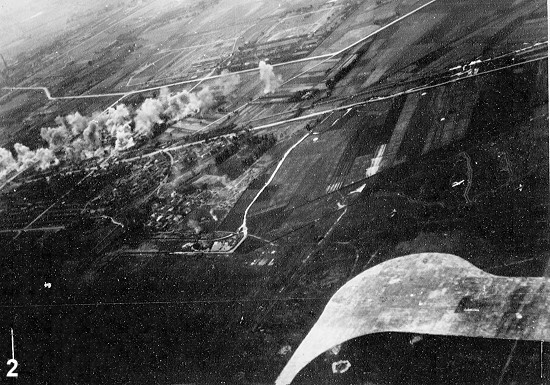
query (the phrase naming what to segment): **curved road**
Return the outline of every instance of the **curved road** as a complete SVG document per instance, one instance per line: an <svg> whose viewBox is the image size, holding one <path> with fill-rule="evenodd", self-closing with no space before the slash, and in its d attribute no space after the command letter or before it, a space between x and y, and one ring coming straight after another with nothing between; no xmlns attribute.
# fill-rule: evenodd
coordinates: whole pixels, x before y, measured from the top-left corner
<svg viewBox="0 0 550 385"><path fill-rule="evenodd" d="M247 218L249 211L252 206L267 187L272 181L286 159L291 152L302 142L311 134L308 132L287 150L277 165L274 171L268 180L264 185L259 191L245 210L242 224L237 231L239 233L243 232L243 237L237 244L230 252L234 252L246 239L248 237Z"/></svg>

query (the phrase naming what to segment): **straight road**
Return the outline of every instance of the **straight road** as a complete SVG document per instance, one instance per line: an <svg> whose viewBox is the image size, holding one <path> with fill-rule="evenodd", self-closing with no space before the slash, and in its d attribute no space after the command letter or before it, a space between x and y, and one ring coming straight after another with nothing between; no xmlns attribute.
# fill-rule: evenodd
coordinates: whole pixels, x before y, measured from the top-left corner
<svg viewBox="0 0 550 385"><path fill-rule="evenodd" d="M47 87L3 87L3 89L10 90L40 90L44 91L49 100L78 99L118 96L126 97L133 94L151 91L158 90L164 87L169 87L187 84L191 84L219 78L226 75L211 75L201 79L185 80L158 86L124 92L98 94L94 94L73 96L52 96ZM304 62L319 60L324 60L314 66L313 68L345 52L395 24L412 15L438 0L432 0L404 15L362 38L342 49L336 52L279 63L273 65L273 67L279 67ZM233 72L230 74L241 74L258 71L257 67L250 69ZM311 68L286 81L285 83L294 79L313 69Z"/></svg>

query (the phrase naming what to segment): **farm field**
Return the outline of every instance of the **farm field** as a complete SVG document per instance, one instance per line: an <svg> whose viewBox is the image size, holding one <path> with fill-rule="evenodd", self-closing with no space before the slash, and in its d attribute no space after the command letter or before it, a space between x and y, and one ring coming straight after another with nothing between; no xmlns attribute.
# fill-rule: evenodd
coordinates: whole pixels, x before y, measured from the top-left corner
<svg viewBox="0 0 550 385"><path fill-rule="evenodd" d="M499 339L466 335L386 332L356 336L311 359L291 384L466 384L474 381L507 385L550 379L549 337L527 342L531 324L547 324L540 297L550 276L549 212L550 178L548 115L547 5L543 1L435 0L300 1L224 0L134 2L105 0L88 8L79 1L57 16L34 49L27 35L11 40L0 61L0 235L0 307L5 313L0 323L0 344L5 355L17 357L20 383L69 384L276 384L339 290L359 275L379 271L383 263L400 263L402 257L420 253L444 253L496 277L479 288L432 277L439 291L423 292L421 299L394 290L402 276L380 285L381 299L407 298L407 306L388 308L384 322L398 324L408 314L433 314L439 293L455 293L444 321L459 320L470 331L488 319L483 328L498 330ZM520 287L498 306L491 306L497 277ZM41 22L53 12L38 1L36 12L27 10L20 16ZM423 319L412 319L412 329Z"/></svg>

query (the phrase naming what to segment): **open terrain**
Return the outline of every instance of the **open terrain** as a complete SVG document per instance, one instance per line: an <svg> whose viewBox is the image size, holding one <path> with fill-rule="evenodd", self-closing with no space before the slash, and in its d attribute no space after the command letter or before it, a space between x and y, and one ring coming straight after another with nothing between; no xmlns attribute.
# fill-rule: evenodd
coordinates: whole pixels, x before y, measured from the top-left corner
<svg viewBox="0 0 550 385"><path fill-rule="evenodd" d="M91 7L76 1L55 16L40 40L34 40L35 28L5 31L6 64L0 63L0 297L0 353L11 357L10 329L14 329L19 382L77 384L130 383L273 384L337 290L356 276L412 253L450 253L483 272L521 283L527 276L546 281L550 273L548 221L549 180L547 10L543 1L316 1L219 0L158 2L106 2ZM360 336L331 349L311 361L292 383L370 383L374 384L469 383L543 383L549 379L548 341L515 341L515 331L510 328L495 339L469 335L433 335L424 331L388 332ZM38 1L34 12L22 3L8 11L38 26L54 7ZM486 327L498 327L498 314ZM464 325L476 329L474 316ZM401 313L388 310L389 321Z"/></svg>

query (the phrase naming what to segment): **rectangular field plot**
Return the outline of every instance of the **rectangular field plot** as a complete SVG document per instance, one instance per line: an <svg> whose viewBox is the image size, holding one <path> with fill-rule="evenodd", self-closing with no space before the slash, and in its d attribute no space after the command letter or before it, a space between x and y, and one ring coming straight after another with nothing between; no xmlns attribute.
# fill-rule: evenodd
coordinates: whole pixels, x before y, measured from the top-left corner
<svg viewBox="0 0 550 385"><path fill-rule="evenodd" d="M272 41L289 37L309 34L313 33L323 25L332 16L339 11L336 7L325 9L323 9L298 15L289 16L277 24L273 29L269 31L269 37L264 41Z"/></svg>

